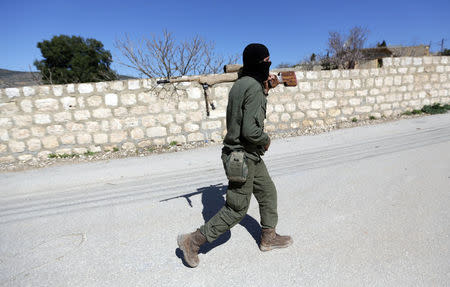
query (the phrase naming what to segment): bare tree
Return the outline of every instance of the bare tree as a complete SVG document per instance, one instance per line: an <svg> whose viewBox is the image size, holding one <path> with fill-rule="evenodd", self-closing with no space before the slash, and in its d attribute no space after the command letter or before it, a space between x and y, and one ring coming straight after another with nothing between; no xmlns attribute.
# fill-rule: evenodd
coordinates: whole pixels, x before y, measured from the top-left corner
<svg viewBox="0 0 450 287"><path fill-rule="evenodd" d="M226 64L236 61L238 57L230 57L226 62L222 56L216 56L214 43L206 40L197 35L190 39L180 42L176 41L170 32L164 30L162 36L153 36L151 39L145 38L135 44L126 34L123 39L116 40L115 45L127 59L127 63L120 63L138 71L149 78L162 77L168 78L186 75L216 73Z"/></svg>
<svg viewBox="0 0 450 287"><path fill-rule="evenodd" d="M357 26L350 30L348 35L342 35L337 32L330 32L328 42L328 51L331 56L330 58L331 62L339 68L349 69L353 69L358 61L362 60L362 54L361 50L366 42L369 31L365 28Z"/></svg>

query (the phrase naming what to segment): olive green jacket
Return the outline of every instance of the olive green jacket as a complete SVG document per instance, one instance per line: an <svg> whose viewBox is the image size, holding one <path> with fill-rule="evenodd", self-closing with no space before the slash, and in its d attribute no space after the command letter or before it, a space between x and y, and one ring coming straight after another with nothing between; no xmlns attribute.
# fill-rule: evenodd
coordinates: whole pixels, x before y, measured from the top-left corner
<svg viewBox="0 0 450 287"><path fill-rule="evenodd" d="M229 93L226 118L227 128L227 133L223 141L224 145L223 152L226 153L237 150L244 150L248 158L255 160L259 160L260 156L264 154L264 148L270 141L268 134L264 132L264 120L266 116L266 110L267 100L261 84L251 77L246 76L237 80L234 84Z"/></svg>

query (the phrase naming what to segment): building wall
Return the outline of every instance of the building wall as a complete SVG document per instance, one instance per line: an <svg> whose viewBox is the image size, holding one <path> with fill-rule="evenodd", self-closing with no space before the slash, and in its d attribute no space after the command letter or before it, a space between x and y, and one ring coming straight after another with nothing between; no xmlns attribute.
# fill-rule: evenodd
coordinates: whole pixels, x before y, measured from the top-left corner
<svg viewBox="0 0 450 287"><path fill-rule="evenodd" d="M233 83L218 84L211 88L211 98L216 107L207 118L202 88L198 83L190 82L175 84L157 85L153 80L142 79L136 80L0 89L0 163L45 159L51 154L67 154L104 151L114 149L134 149L174 142L181 143L206 140L221 141L226 129L225 118L228 92ZM266 130L271 133L284 132L316 126L325 126L355 119L390 117L411 109L418 109L427 104L450 102L450 57L433 57L407 58L383 58L383 68L323 71L297 71L298 87L279 86L271 91L268 98Z"/></svg>

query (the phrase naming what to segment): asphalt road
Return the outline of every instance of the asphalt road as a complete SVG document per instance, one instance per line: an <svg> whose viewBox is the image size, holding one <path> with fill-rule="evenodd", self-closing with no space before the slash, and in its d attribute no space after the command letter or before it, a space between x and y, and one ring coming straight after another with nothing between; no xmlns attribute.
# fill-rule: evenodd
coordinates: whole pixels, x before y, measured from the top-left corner
<svg viewBox="0 0 450 287"><path fill-rule="evenodd" d="M339 130L325 134L276 140L264 158L278 190L279 222L278 233L292 235L295 244L287 249L261 253L257 245L260 234L258 206L253 198L247 218L212 244L205 245L201 250L199 268L191 269L183 264L176 242L176 234L193 231L223 206L226 183L220 160L220 146L175 153L83 164L59 166L23 172L0 174L0 285L5 286L450 286L450 114L445 114L392 122L378 125Z"/></svg>

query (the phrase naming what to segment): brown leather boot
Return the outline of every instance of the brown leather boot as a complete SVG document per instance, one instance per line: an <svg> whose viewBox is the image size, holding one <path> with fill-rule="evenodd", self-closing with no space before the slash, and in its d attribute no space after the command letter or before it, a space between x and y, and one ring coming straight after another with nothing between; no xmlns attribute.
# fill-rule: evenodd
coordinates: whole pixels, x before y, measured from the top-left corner
<svg viewBox="0 0 450 287"><path fill-rule="evenodd" d="M260 246L260 250L263 251L269 251L273 249L281 248L285 248L291 245L292 245L293 241L291 237L289 236L282 236L278 235L275 231L275 229L262 229L262 233Z"/></svg>
<svg viewBox="0 0 450 287"><path fill-rule="evenodd" d="M183 252L184 258L187 264L191 267L197 267L199 263L198 252L202 244L206 243L206 237L201 233L198 228L195 232L188 234L178 235L177 241L179 247Z"/></svg>

